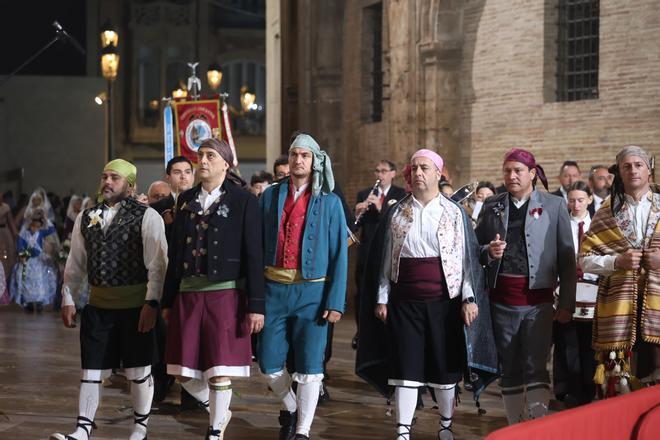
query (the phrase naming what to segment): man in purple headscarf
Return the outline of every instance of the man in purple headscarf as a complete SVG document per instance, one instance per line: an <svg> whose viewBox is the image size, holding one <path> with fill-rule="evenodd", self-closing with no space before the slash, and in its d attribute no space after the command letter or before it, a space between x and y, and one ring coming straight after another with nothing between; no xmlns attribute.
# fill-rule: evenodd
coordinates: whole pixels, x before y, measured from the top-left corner
<svg viewBox="0 0 660 440"><path fill-rule="evenodd" d="M481 248L481 262L486 266L494 332L502 370L501 387L507 418L510 424L546 415L548 406L550 382L546 365L552 342L552 319L565 323L570 321L575 307L576 268L570 221L563 198L535 190L535 183L539 178L547 190L547 178L530 151L514 148L506 154L502 168L504 180L507 191L490 198L485 202L480 214L475 232ZM557 310L553 308L553 294L559 278L559 300Z"/></svg>

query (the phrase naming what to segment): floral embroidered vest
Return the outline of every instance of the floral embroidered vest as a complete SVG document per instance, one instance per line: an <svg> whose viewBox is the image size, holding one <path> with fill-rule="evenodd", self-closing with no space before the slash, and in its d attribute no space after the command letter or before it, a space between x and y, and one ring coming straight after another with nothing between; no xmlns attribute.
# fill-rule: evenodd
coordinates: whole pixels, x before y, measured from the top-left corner
<svg viewBox="0 0 660 440"><path fill-rule="evenodd" d="M441 196L440 201L443 211L438 225L437 236L440 244L442 268L445 275L449 297L454 298L461 295L463 278L464 234L462 215L459 208L451 202ZM393 283L398 281L399 264L402 248L413 221L413 200L411 196L399 203L392 215L389 229L391 236L392 251L391 256L391 270L390 279Z"/></svg>

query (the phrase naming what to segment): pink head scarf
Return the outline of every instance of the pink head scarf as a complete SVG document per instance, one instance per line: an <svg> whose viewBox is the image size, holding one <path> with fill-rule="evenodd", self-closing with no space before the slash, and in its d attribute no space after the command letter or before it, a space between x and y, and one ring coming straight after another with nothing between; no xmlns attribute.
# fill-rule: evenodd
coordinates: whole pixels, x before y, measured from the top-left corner
<svg viewBox="0 0 660 440"><path fill-rule="evenodd" d="M530 170L535 168L536 172L536 175L541 181L546 189L548 191L548 182L542 167L536 163L534 155L530 152L526 150L517 148L513 148L506 153L503 163L511 161L519 162L527 166Z"/></svg>
<svg viewBox="0 0 660 440"><path fill-rule="evenodd" d="M420 157L424 157L430 159L434 163L437 168L439 172L442 172L444 164L442 157L434 151L427 149L420 149L413 154L411 158L411 162L415 159ZM406 191L411 192L411 175L412 171L410 165L406 165L403 170L402 173L407 185L406 187Z"/></svg>

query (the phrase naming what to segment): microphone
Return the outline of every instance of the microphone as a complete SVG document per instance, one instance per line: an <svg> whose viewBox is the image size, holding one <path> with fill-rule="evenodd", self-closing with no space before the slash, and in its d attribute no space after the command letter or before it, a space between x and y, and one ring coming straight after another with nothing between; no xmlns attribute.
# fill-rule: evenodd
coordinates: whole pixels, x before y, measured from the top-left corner
<svg viewBox="0 0 660 440"><path fill-rule="evenodd" d="M67 40L83 55L87 54L84 49L78 42L75 38L68 34L56 19L52 24L56 31L57 36L62 40Z"/></svg>

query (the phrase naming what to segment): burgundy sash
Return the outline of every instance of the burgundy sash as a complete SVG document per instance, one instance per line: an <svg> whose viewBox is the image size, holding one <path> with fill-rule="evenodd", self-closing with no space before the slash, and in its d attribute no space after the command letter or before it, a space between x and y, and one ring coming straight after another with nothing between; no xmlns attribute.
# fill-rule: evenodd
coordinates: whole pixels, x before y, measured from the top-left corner
<svg viewBox="0 0 660 440"><path fill-rule="evenodd" d="M401 300L428 302L440 299L445 296L447 291L445 278L440 257L430 257L426 258L401 258L399 264L398 282L392 284L392 293L395 298Z"/></svg>
<svg viewBox="0 0 660 440"><path fill-rule="evenodd" d="M553 303L554 299L553 294L554 289L550 288L544 289L529 289L528 277L516 277L501 275L497 279L496 287L489 292L491 301L503 304L514 306L536 305L544 303Z"/></svg>

